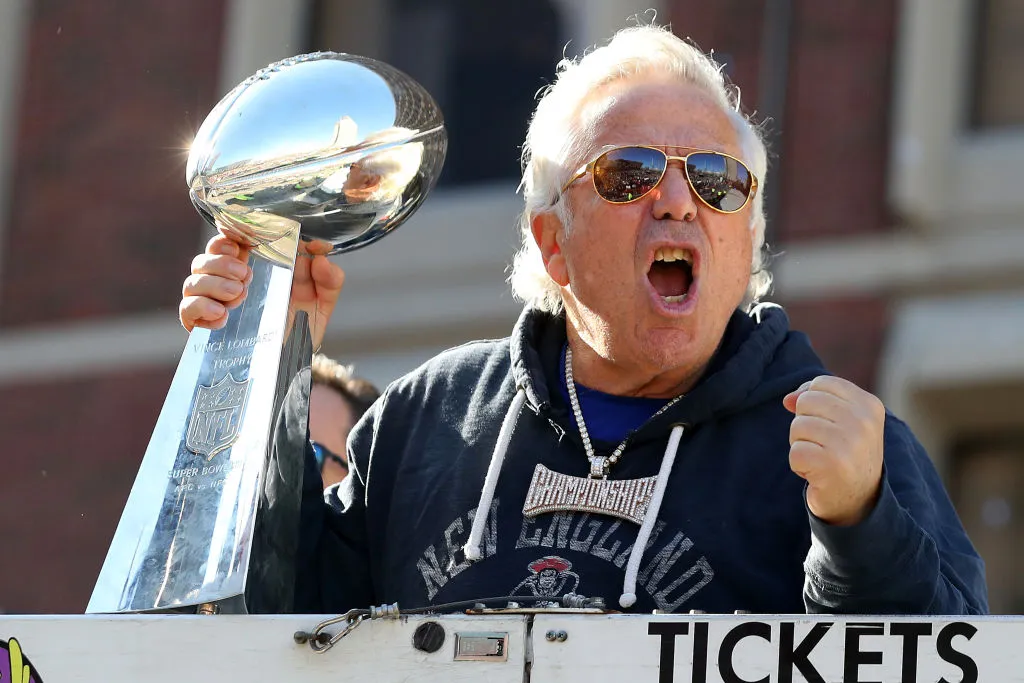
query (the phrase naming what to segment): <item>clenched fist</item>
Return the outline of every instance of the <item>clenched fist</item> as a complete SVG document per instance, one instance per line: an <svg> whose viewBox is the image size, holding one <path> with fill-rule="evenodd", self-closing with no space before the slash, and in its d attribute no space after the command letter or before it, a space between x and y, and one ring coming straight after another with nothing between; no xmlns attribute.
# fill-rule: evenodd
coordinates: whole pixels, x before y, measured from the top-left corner
<svg viewBox="0 0 1024 683"><path fill-rule="evenodd" d="M248 262L250 250L225 234L218 234L209 241L203 254L196 256L192 263L191 274L183 283L179 317L184 327L190 332L195 326L218 330L226 324L229 311L244 302L252 275ZM313 348L319 347L329 319L344 284L344 271L325 257L331 246L323 241L301 242L293 273L291 309L304 311L309 315Z"/></svg>
<svg viewBox="0 0 1024 683"><path fill-rule="evenodd" d="M815 516L830 524L846 526L860 522L870 513L876 503L880 488L883 462L883 440L886 409L878 398L846 380L831 376L819 376L786 396L783 401L785 407L795 415L790 428L790 468L808 482L806 499L809 509Z"/></svg>

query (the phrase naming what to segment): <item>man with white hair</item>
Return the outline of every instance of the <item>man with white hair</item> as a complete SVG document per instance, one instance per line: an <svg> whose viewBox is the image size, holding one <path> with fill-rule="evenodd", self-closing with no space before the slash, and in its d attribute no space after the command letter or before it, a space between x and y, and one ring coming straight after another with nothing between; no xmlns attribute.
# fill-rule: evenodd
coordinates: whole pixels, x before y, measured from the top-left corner
<svg viewBox="0 0 1024 683"><path fill-rule="evenodd" d="M522 249L516 258L511 286L527 305L508 340L475 342L447 351L389 387L349 437L350 476L321 503L315 472L308 472L296 609L328 613L392 601L406 608L521 593L528 602L542 566L547 584L625 610L961 614L987 611L984 571L928 457L909 430L867 391L827 373L803 334L791 331L780 307L756 304L770 284L763 260L766 149L713 61L666 30L646 25L621 31L605 46L559 66L558 78L539 101L524 150ZM194 263L179 314L185 326L219 327L244 295L243 248L219 236ZM323 257L300 260L293 297L297 305L319 312L314 344L341 289L343 274ZM555 589L542 591L544 600L565 600Z"/></svg>

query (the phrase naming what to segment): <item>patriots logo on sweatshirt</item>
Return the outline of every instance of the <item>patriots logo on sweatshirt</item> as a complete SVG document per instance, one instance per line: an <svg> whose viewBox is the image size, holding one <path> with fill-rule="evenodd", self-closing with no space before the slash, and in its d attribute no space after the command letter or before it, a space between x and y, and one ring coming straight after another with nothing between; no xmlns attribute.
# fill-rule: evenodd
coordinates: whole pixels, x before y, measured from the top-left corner
<svg viewBox="0 0 1024 683"><path fill-rule="evenodd" d="M532 574L519 583L511 594L516 595L527 595L519 591L527 590L533 597L559 597L567 593L575 593L581 578L575 573L571 571L572 565L569 561L557 556L546 556L532 562L527 567Z"/></svg>

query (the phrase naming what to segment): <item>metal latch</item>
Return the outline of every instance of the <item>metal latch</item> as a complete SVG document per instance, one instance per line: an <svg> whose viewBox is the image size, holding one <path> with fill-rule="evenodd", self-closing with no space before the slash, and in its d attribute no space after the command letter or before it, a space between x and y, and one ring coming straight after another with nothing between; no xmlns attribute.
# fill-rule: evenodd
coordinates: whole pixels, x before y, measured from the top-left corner
<svg viewBox="0 0 1024 683"><path fill-rule="evenodd" d="M508 632L463 632L455 634L455 648L454 661L508 661Z"/></svg>

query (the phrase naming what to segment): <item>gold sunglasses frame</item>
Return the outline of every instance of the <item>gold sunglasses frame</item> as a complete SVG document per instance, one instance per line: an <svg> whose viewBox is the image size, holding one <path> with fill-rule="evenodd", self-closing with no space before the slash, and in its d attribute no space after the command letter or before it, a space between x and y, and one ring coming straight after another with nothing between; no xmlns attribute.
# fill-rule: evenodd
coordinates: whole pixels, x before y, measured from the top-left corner
<svg viewBox="0 0 1024 683"><path fill-rule="evenodd" d="M559 193L560 198L570 186L585 175L590 174L595 193L601 200L614 205L624 205L638 201L647 196L658 187L667 174L671 161L680 161L685 178L690 189L699 201L713 211L727 215L742 211L751 201L756 194L759 184L757 177L743 161L731 155L714 150L682 146L662 146L668 148L692 150L689 154L682 156L669 155L661 146L643 145L617 145L603 150L589 162L579 168L574 174L562 187ZM616 202L603 197L597 188L593 170L599 160L614 151L629 148L653 150L664 155L666 159L664 168L659 179L647 192L627 201ZM744 203L736 209L728 211L714 207L701 197L688 173L686 161L691 155L699 153L714 154L734 161L744 168L751 178L751 186Z"/></svg>

